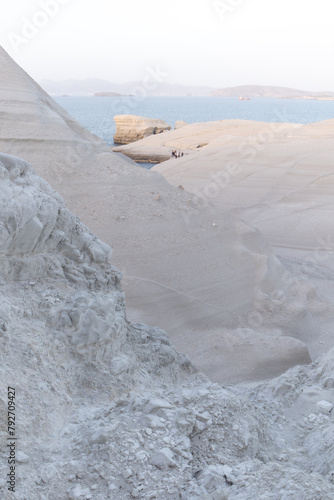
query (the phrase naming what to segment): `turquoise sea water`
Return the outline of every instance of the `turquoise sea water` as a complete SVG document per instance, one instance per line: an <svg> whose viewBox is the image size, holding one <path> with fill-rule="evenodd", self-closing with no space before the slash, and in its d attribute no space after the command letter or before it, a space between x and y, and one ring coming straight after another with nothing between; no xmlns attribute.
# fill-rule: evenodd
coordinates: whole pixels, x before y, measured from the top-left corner
<svg viewBox="0 0 334 500"><path fill-rule="evenodd" d="M309 123L334 118L334 101L300 100L289 99L257 98L247 101L241 101L234 98L212 97L147 97L140 100L134 97L56 97L55 100L64 108L80 123L90 131L104 140L109 146L113 146L113 136L115 132L115 125L113 117L118 114L132 114L154 118L159 118L164 120L174 128L175 120L184 120L190 123L221 120L226 119L241 119L270 122Z"/></svg>

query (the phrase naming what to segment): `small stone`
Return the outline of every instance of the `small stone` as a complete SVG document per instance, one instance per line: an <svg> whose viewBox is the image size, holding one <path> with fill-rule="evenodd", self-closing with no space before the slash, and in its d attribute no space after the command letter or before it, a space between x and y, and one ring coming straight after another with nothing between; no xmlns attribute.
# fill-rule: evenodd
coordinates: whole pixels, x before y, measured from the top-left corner
<svg viewBox="0 0 334 500"><path fill-rule="evenodd" d="M92 497L89 490L85 488L84 490L79 483L74 486L68 492L68 499L70 500L83 499L87 500L92 498Z"/></svg>
<svg viewBox="0 0 334 500"><path fill-rule="evenodd" d="M123 475L124 479L127 479L132 476L133 473L131 468L128 468L123 471Z"/></svg>
<svg viewBox="0 0 334 500"><path fill-rule="evenodd" d="M196 414L196 418L200 421L205 422L209 421L211 418L210 414L206 411L202 412L204 413L198 413Z"/></svg>
<svg viewBox="0 0 334 500"><path fill-rule="evenodd" d="M19 451L18 451L16 456L17 462L22 463L27 463L29 460L29 456L24 453L25 452Z"/></svg>
<svg viewBox="0 0 334 500"><path fill-rule="evenodd" d="M102 444L106 442L108 438L108 435L102 430L97 430L90 438L90 440L89 440L91 444Z"/></svg>
<svg viewBox="0 0 334 500"><path fill-rule="evenodd" d="M136 459L142 461L140 460L145 460L147 457L147 452L144 451L146 450L142 450L136 453Z"/></svg>
<svg viewBox="0 0 334 500"><path fill-rule="evenodd" d="M170 403L165 400L157 398L151 398L145 405L143 409L143 413L148 414L153 413L163 408L164 409L172 409L173 407Z"/></svg>
<svg viewBox="0 0 334 500"><path fill-rule="evenodd" d="M324 400L320 400L322 401L317 402L317 405L318 409L326 413L330 413L333 408L333 404L328 401Z"/></svg>
<svg viewBox="0 0 334 500"><path fill-rule="evenodd" d="M173 452L168 448L163 448L152 456L150 460L150 464L160 469L163 469L167 467L172 467L176 465Z"/></svg>
<svg viewBox="0 0 334 500"><path fill-rule="evenodd" d="M212 500L228 500L229 495L228 490L224 489L219 489L215 491L212 495Z"/></svg>

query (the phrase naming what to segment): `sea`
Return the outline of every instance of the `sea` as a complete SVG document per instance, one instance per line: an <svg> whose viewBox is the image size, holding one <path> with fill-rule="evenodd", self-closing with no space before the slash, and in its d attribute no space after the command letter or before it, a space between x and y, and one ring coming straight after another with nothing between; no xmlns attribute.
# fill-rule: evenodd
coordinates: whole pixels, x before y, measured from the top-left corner
<svg viewBox="0 0 334 500"><path fill-rule="evenodd" d="M125 97L64 96L53 98L82 125L94 134L100 137L110 146L114 145L113 137L116 130L113 116L120 114L130 114L165 120L173 129L176 120L183 120L189 123L215 121L227 119L241 119L267 122L290 123L298 123L305 124L334 118L334 101L330 101L268 98L253 98L249 100L239 100L237 98L217 97L139 97L133 96Z"/></svg>

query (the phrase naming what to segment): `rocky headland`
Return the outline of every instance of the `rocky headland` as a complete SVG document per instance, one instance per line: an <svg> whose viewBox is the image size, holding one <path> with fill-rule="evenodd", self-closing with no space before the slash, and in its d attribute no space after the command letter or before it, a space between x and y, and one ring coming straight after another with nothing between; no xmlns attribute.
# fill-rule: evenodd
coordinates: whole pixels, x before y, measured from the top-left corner
<svg viewBox="0 0 334 500"><path fill-rule="evenodd" d="M134 142L151 135L161 134L162 133L171 130L171 126L162 120L149 118L133 115L116 115L114 118L116 126L116 132L114 136L114 142L118 144L126 144Z"/></svg>

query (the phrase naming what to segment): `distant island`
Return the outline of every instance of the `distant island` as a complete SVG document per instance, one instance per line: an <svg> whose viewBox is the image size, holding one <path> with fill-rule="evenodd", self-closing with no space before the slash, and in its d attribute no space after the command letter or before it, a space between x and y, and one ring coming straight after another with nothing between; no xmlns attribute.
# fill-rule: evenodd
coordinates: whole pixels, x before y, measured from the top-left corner
<svg viewBox="0 0 334 500"><path fill-rule="evenodd" d="M196 97L205 96L210 96L215 89L212 87L183 85L165 82L156 82L156 84L151 84L150 88L145 88L145 84L141 81L137 81L122 83L116 83L101 79L87 79L83 80L70 79L61 81L45 80L39 82L41 87L50 95L55 96L61 96L65 94L72 96L105 96L112 97L127 96L135 94L138 87L142 87L149 96L181 97L192 96Z"/></svg>
<svg viewBox="0 0 334 500"><path fill-rule="evenodd" d="M324 100L329 101L334 100L334 96L322 95L321 94L318 96L307 95L298 97L288 97L288 98L293 99L297 99L314 100Z"/></svg>
<svg viewBox="0 0 334 500"><path fill-rule="evenodd" d="M161 82L151 89L145 89L147 96L168 97L226 97L237 98L241 97L248 98L278 98L303 99L334 100L334 92L328 91L316 92L301 90L285 87L277 86L247 85L221 88L216 89L212 87L180 85L175 83ZM142 82L113 83L107 80L97 79L76 80L72 79L59 81L45 80L40 82L41 87L49 94L55 96L84 96L107 97L121 97L133 95L136 92L136 88L143 86Z"/></svg>
<svg viewBox="0 0 334 500"><path fill-rule="evenodd" d="M94 97L125 97L125 94L121 94L116 92L98 92L94 94Z"/></svg>
<svg viewBox="0 0 334 500"><path fill-rule="evenodd" d="M246 86L241 86L224 88L213 91L211 95L221 97L233 97L237 98L241 96L252 98L278 98L301 99L309 99L334 100L334 92L313 92L278 86L244 85Z"/></svg>

